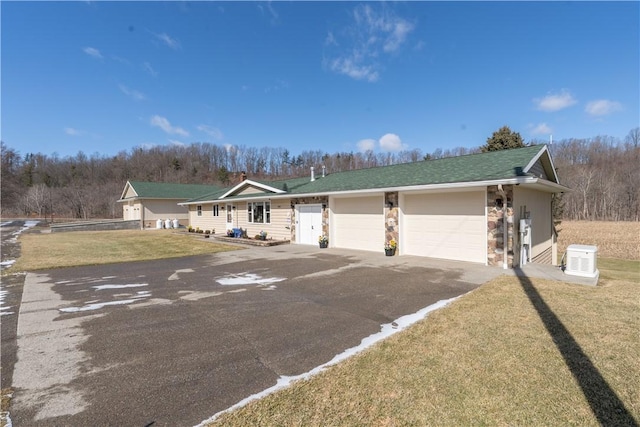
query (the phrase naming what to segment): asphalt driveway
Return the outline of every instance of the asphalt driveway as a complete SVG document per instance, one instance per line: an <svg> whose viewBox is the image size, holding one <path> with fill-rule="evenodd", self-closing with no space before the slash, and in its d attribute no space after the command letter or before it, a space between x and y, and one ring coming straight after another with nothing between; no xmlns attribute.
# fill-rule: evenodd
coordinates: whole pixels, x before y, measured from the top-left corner
<svg viewBox="0 0 640 427"><path fill-rule="evenodd" d="M228 253L167 260L51 270L26 275L17 323L17 349L12 381L14 392L10 414L15 426L90 425L166 426L192 426L252 395L274 385L280 377L305 373L360 343L363 338L379 332L383 325L435 303L470 291L502 271L472 264L440 262L411 257L386 257L382 254L289 245L267 248L253 248Z"/></svg>

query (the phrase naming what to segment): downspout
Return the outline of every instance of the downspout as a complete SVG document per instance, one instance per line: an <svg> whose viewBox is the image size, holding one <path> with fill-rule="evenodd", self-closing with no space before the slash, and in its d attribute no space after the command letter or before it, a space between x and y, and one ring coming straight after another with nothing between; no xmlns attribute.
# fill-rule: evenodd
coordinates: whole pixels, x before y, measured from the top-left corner
<svg viewBox="0 0 640 427"><path fill-rule="evenodd" d="M503 269L508 269L508 240L507 242L508 236L507 211L507 199L506 194L502 186L502 184L498 184L498 192L501 196L503 200L503 208L502 206L503 212Z"/></svg>

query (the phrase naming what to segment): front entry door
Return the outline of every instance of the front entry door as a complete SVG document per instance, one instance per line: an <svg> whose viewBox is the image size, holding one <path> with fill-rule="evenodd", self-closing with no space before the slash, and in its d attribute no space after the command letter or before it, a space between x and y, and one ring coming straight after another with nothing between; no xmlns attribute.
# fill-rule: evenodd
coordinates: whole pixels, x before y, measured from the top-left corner
<svg viewBox="0 0 640 427"><path fill-rule="evenodd" d="M296 239L297 243L310 245L318 243L318 238L323 234L322 229L322 205L298 205L298 218L296 226Z"/></svg>

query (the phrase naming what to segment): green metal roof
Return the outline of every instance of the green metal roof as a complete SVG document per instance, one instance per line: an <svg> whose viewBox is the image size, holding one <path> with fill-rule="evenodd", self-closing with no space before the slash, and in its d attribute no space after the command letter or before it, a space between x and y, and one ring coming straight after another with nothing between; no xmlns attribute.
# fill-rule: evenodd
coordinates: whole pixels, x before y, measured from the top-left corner
<svg viewBox="0 0 640 427"><path fill-rule="evenodd" d="M129 183L136 193L138 198L171 199L179 199L184 200L199 197L205 194L212 193L220 188L212 185L190 184L162 183L152 182L129 181Z"/></svg>
<svg viewBox="0 0 640 427"><path fill-rule="evenodd" d="M277 181L253 181L270 187L285 191L287 195L294 196L298 195L374 189L394 188L412 186L477 182L484 181L505 180L521 177L534 176L523 171L546 146L539 145L521 148L409 163L333 173L317 178L313 181L306 177ZM188 201L187 203L216 200L229 191L232 187L210 193ZM226 196L223 200L243 199L255 197L264 197L265 193Z"/></svg>

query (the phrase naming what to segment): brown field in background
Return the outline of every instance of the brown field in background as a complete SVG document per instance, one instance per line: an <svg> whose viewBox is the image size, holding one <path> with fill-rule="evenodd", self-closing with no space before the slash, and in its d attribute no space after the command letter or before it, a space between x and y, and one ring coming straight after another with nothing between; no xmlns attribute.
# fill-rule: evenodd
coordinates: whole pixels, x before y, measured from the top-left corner
<svg viewBox="0 0 640 427"><path fill-rule="evenodd" d="M598 258L614 258L632 260L640 260L640 222L635 222L591 221L563 221L557 228L559 233L558 238L558 253L559 259L565 252L568 245L575 244L580 244L598 246Z"/></svg>

